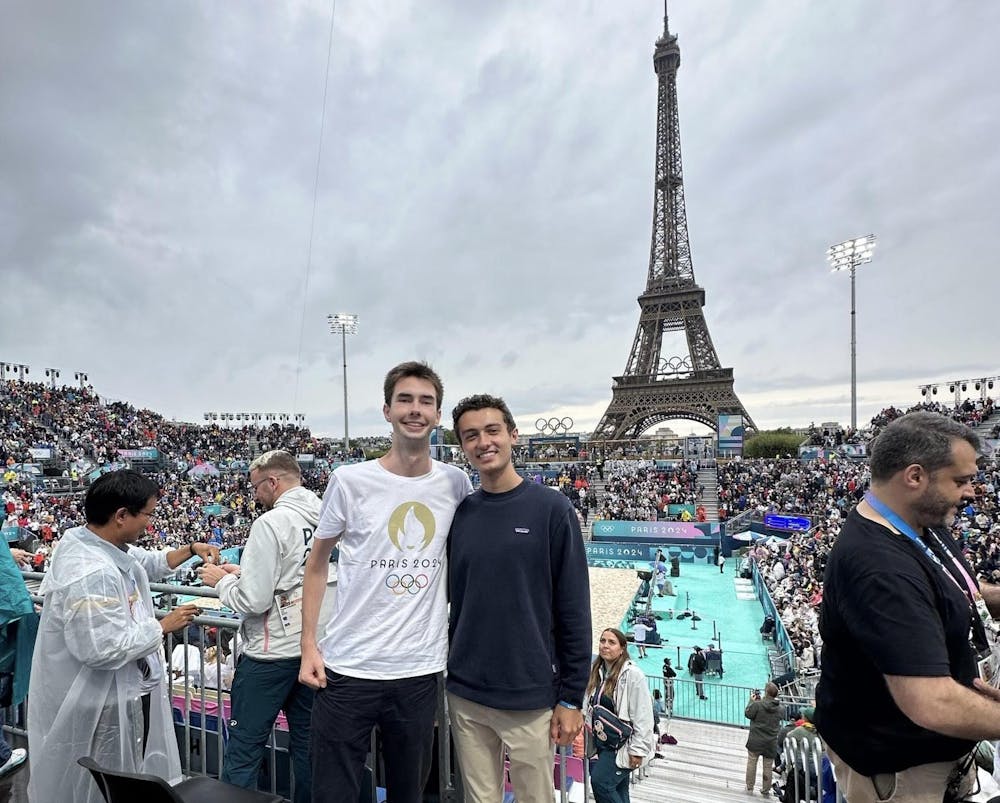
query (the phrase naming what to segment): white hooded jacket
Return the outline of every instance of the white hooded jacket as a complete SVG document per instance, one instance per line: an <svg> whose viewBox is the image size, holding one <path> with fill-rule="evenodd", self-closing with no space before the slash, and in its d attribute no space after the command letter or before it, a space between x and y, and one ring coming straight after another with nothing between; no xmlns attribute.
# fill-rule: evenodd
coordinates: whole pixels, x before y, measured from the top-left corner
<svg viewBox="0 0 1000 803"><path fill-rule="evenodd" d="M614 692L613 700L617 716L631 723L633 732L627 743L616 753L616 765L621 768L629 768L629 756L638 756L642 758L645 765L655 753L656 747L652 700L645 675L638 666L628 660L621 668ZM583 710L585 721L592 727L591 711L593 690L588 688ZM604 681L602 674L602 687Z"/></svg>
<svg viewBox="0 0 1000 803"><path fill-rule="evenodd" d="M244 654L264 661L300 657L302 583L305 563L319 518L320 500L316 494L300 485L283 493L276 501L273 508L262 515L254 522L240 561L240 575L231 574L219 580L216 586L221 603L244 616L241 630ZM331 564L329 581L320 616L319 629L321 634L332 610L336 584L336 566Z"/></svg>
<svg viewBox="0 0 1000 803"><path fill-rule="evenodd" d="M126 553L82 526L68 531L61 540L39 591L45 598L33 658L28 709L30 754L42 758L28 783L28 799L40 803L100 803L104 799L88 772L77 764L78 757L89 756L102 765L117 770L155 774L173 783L180 781L181 771L161 657L162 630L155 617L148 581L170 574L165 552L151 552L130 546ZM144 757L142 751L143 718L140 697L150 693L150 728Z"/></svg>

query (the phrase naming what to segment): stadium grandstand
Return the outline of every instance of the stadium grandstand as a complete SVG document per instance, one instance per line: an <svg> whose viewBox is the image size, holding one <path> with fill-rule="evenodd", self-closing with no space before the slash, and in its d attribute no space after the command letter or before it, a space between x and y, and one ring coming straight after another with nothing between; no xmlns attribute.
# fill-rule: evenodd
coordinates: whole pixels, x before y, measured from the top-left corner
<svg viewBox="0 0 1000 803"><path fill-rule="evenodd" d="M973 426L989 446L995 446L1000 423L990 398L949 407L936 402L883 410L857 432L828 427L806 431L798 458L710 460L649 453L640 459L582 454L573 461L534 464L522 463L520 471L528 480L551 485L571 499L589 540L600 523L664 523L706 527L746 581L760 585L753 603L762 619L773 609L772 658L786 644L782 662L767 664L757 680L779 680L788 719L793 724L810 703L823 652L816 617L823 598L823 569L841 523L863 494L870 481L864 447L888 422L912 410L932 410ZM246 470L254 456L277 447L298 455L306 485L321 494L331 471L348 458L337 443L316 437L304 426L276 421L254 426L173 422L152 411L103 398L92 388L62 387L12 380L0 384L0 447L3 532L11 546L30 552L21 567L34 590L63 531L83 523L81 500L89 483L106 471L127 465L147 474L162 487L162 502L140 543L152 549L168 549L193 541L207 541L229 551L235 561L257 511ZM174 668L175 716L188 772L219 775L224 733L218 726L220 710L225 713L237 646L235 617L219 609L210 589L200 588L193 572L181 566L172 585L159 588L161 606L197 597L207 612L182 639L165 638L165 661ZM673 742L658 747L660 757L635 777L632 799L738 799L741 773L685 771L741 751L741 696L751 689L719 673L710 690L721 697L731 688L733 700L698 713L686 710L682 699L692 682L684 673L670 681L646 663L651 688L670 689L677 700L670 732ZM980 577L1000 581L1000 513L997 502L1000 466L991 458L984 460L971 498L954 521L954 532ZM593 562L594 622L631 628L642 615L634 573ZM286 723L275 723L271 769L262 783L282 794L290 794ZM585 782L586 765L571 754L554 760L555 785L571 789L575 778ZM807 521L804 529L781 531L772 526L774 516ZM8 731L24 734L23 706L9 713ZM389 445L385 438L360 439L375 454ZM796 799L777 775L777 793ZM655 615L651 590L648 610Z"/></svg>

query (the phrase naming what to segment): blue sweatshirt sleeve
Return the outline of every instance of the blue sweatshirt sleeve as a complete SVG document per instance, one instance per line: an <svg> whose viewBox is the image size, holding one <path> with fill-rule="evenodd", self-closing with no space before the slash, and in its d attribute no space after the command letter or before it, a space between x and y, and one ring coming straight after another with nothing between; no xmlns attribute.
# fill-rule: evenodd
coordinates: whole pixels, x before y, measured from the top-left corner
<svg viewBox="0 0 1000 803"><path fill-rule="evenodd" d="M560 511L561 520L555 523L553 537L550 544L556 653L560 678L558 699L578 706L582 705L590 670L592 641L589 575L584 542L575 511L567 500Z"/></svg>

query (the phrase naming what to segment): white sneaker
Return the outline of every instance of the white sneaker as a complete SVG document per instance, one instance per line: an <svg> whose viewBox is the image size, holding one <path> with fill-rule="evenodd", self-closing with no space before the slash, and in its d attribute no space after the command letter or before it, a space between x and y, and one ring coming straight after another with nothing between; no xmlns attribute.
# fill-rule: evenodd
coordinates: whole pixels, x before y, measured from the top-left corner
<svg viewBox="0 0 1000 803"><path fill-rule="evenodd" d="M0 777L4 776L12 772L26 761L27 757L27 750L22 748L12 750L10 758L0 768Z"/></svg>

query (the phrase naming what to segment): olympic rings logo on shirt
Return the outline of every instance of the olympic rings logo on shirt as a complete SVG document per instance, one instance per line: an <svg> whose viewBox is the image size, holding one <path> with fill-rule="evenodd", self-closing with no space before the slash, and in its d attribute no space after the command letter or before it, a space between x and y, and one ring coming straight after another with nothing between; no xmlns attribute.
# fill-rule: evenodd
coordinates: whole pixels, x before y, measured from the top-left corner
<svg viewBox="0 0 1000 803"><path fill-rule="evenodd" d="M389 574L385 580L385 584L395 595L402 595L408 593L412 595L418 594L421 590L427 587L429 583L429 578L424 574L415 575L409 574L400 575L394 574Z"/></svg>

